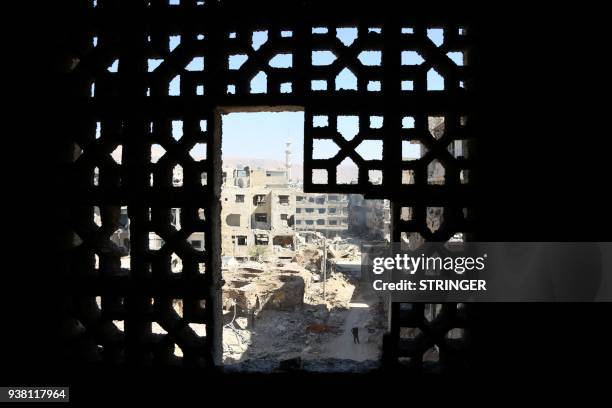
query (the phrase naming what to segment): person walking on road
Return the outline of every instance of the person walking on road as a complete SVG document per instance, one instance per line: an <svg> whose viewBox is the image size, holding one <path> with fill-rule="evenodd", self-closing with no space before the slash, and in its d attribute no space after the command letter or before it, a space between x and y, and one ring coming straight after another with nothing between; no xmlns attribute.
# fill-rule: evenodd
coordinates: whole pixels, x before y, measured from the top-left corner
<svg viewBox="0 0 612 408"><path fill-rule="evenodd" d="M353 336L353 340L355 344L360 344L359 339L359 331L358 327L353 327L351 330Z"/></svg>

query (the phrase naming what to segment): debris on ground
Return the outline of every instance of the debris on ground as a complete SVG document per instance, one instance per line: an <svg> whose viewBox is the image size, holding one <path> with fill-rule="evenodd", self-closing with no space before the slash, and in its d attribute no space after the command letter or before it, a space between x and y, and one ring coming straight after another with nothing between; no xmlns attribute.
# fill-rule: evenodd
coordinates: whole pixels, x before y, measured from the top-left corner
<svg viewBox="0 0 612 408"><path fill-rule="evenodd" d="M262 366L252 361L273 361L277 363L266 365L266 370L300 370L309 361L336 357L361 362L378 359L386 321L383 302L376 294L362 292L369 287L360 283L359 278L361 252L358 245L341 238L326 239L319 234L311 234L305 237L296 236L298 244L292 259L269 258L261 262L250 261L237 263L223 270L224 285L222 298L224 318L223 337L223 361L225 365L246 364L253 368ZM351 327L360 327L361 345L353 345L350 332ZM327 246L326 265L323 265L323 244ZM328 279L323 282L323 275Z"/></svg>

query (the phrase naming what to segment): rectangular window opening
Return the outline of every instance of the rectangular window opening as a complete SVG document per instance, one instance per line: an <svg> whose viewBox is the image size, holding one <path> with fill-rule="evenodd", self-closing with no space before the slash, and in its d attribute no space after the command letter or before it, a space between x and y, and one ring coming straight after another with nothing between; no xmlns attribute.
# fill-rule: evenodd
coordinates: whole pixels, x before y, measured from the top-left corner
<svg viewBox="0 0 612 408"><path fill-rule="evenodd" d="M299 358L305 369L324 365L327 371L345 371L348 365L351 371L369 371L379 366L382 349L382 335L388 331L388 302L370 289L368 282L362 282L360 244L373 239L383 241L389 238L389 207L387 201L368 207L358 195L309 193L303 192L304 113L294 111L258 112L250 108L248 112L224 112L219 115L223 177L221 189L221 246L223 289L222 364L235 370L252 370L254 364L264 370L277 367L284 361ZM354 341L352 331L358 327L359 345ZM321 261L326 247L326 262ZM248 220L241 223L232 220Z"/></svg>

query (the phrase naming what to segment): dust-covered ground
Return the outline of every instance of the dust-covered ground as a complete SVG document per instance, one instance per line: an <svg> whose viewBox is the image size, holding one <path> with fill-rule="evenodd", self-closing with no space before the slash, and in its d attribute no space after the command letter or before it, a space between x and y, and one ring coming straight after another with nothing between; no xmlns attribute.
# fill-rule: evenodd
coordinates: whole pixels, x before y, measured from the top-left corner
<svg viewBox="0 0 612 408"><path fill-rule="evenodd" d="M356 281L340 273L332 273L325 285L325 302L323 298L323 282L311 282L306 287L303 306L292 311L274 310L261 310L254 320L254 328L247 317L237 317L223 328L223 361L226 367L236 366L246 370L250 366L255 370L271 367L283 360L299 358L307 365L309 361L325 361L324 365L342 365L348 362L367 362L367 368L375 368L380 357L386 320L382 299L375 295L368 285L361 285ZM356 326L359 330L359 344L354 343L351 331ZM322 369L333 369L338 367L323 367ZM253 364L259 360L260 364Z"/></svg>

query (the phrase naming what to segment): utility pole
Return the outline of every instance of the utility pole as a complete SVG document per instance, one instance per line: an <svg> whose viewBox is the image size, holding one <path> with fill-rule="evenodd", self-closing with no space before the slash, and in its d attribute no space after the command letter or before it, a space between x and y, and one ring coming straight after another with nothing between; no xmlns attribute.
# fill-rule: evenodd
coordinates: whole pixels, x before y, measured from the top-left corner
<svg viewBox="0 0 612 408"><path fill-rule="evenodd" d="M327 258L326 237L323 237L323 256L322 261L323 281L323 287L322 285L323 293L323 300L325 300L325 295L326 275L326 264Z"/></svg>

